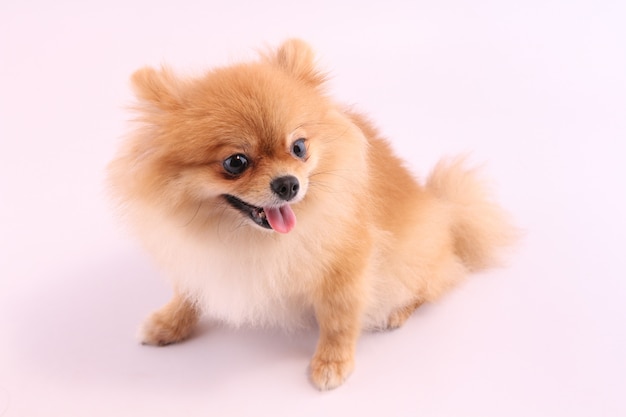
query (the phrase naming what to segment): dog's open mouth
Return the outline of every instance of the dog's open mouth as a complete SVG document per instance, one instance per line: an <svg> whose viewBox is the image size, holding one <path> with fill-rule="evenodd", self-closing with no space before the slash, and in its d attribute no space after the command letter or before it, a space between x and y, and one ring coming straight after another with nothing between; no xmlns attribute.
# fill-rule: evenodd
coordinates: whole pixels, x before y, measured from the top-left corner
<svg viewBox="0 0 626 417"><path fill-rule="evenodd" d="M245 202L238 198L228 194L224 196L227 202L233 207L249 217L255 223L260 226L269 229L273 229L268 221L266 214L263 208L254 206Z"/></svg>
<svg viewBox="0 0 626 417"><path fill-rule="evenodd" d="M277 207L257 207L229 194L224 195L227 202L233 207L248 217L256 224L261 227L274 230L281 233L288 233L295 227L296 221L295 215L288 203Z"/></svg>

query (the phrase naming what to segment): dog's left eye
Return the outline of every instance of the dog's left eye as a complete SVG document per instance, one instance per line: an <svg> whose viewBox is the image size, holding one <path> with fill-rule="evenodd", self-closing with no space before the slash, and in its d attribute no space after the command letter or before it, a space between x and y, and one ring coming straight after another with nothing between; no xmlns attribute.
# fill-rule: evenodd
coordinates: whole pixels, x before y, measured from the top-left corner
<svg viewBox="0 0 626 417"><path fill-rule="evenodd" d="M248 159L245 155L241 154L236 154L229 157L223 161L223 166L226 171L227 172L232 175L235 176L242 174L248 167Z"/></svg>
<svg viewBox="0 0 626 417"><path fill-rule="evenodd" d="M298 158L302 159L307 156L306 155L306 151L307 151L304 138L298 138L292 145L292 154Z"/></svg>

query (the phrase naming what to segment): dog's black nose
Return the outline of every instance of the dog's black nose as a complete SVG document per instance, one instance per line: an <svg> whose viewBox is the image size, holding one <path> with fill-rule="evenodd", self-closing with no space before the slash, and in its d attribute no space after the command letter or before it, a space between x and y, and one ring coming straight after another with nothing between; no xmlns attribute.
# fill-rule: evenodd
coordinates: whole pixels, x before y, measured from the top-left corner
<svg viewBox="0 0 626 417"><path fill-rule="evenodd" d="M288 201L292 199L297 195L299 188L299 182L297 178L293 176L290 175L279 177L273 180L270 185L273 192L277 195L283 200Z"/></svg>

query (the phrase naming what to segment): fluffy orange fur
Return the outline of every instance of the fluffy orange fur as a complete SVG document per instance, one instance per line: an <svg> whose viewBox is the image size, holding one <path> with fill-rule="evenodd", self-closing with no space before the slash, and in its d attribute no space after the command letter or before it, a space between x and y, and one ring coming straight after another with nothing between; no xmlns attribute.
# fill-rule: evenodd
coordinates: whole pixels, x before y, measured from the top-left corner
<svg viewBox="0 0 626 417"><path fill-rule="evenodd" d="M143 327L143 343L163 345L186 339L202 314L235 325L259 325L298 326L313 315L320 328L318 347L310 365L311 379L321 390L339 386L353 370L356 341L362 329L398 328L422 302L433 301L469 273L496 264L500 249L510 244L515 233L502 209L492 201L476 170L466 168L463 157L440 161L424 185L417 182L368 120L333 101L324 91L325 75L316 68L312 51L303 41L291 40L255 61L214 69L199 78L180 78L167 69L141 69L131 77L138 99L139 128L126 140L110 166L110 185L126 220L171 279L175 294L171 302L148 318Z"/></svg>

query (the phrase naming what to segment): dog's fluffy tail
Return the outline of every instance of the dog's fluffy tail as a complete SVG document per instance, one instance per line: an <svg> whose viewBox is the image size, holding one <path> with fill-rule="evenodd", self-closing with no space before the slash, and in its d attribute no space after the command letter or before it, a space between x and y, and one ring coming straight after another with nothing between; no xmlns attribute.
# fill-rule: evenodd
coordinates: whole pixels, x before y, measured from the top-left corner
<svg viewBox="0 0 626 417"><path fill-rule="evenodd" d="M439 198L450 204L453 215L452 224L452 230L456 254L471 272L498 265L502 262L502 251L513 244L518 239L518 230L513 226L508 214L491 199L489 185L482 176L479 168L468 168L466 155L458 157L442 159L433 170L427 181L427 188Z"/></svg>

